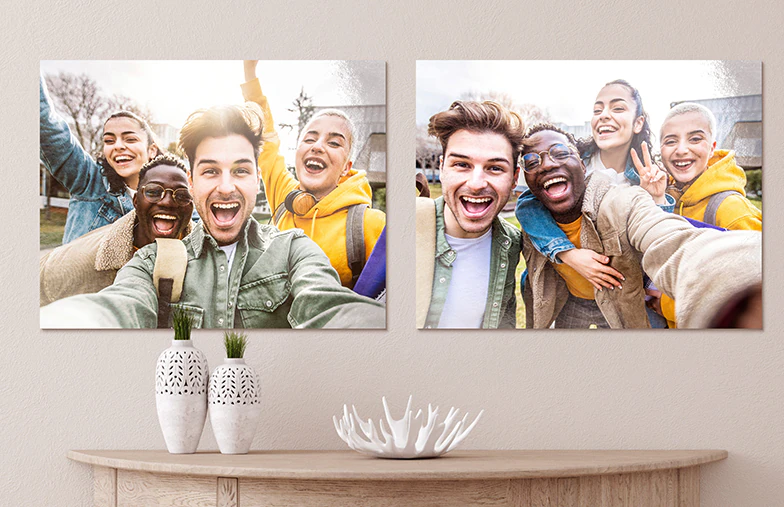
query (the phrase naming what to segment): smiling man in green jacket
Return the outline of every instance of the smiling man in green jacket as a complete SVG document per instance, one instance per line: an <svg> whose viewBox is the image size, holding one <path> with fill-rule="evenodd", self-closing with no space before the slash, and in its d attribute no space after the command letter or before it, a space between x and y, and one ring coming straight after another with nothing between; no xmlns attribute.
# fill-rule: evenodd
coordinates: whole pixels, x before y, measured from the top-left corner
<svg viewBox="0 0 784 507"><path fill-rule="evenodd" d="M202 220L183 241L187 254L187 265L181 295L171 308L180 308L193 316L195 327L217 328L355 327L374 328L386 326L384 306L342 287L337 274L322 250L299 229L280 232L275 227L260 225L251 215L259 185L258 154L261 143L262 121L260 113L251 107L226 106L197 111L189 117L180 134L180 145L191 165L189 181L196 208ZM96 294L67 298L42 308L41 327L99 327L144 328L156 327L158 315L158 295L153 281L158 245L152 244L141 249L119 273L113 285Z"/></svg>
<svg viewBox="0 0 784 507"><path fill-rule="evenodd" d="M443 197L436 199L433 207L435 215L435 255L431 295L424 324L424 328L514 328L516 316L515 271L520 255L520 231L499 216L515 185L519 171L518 159L524 131L523 122L517 114L494 102L455 101L448 109L431 117L427 132L439 140L443 149L440 171Z"/></svg>

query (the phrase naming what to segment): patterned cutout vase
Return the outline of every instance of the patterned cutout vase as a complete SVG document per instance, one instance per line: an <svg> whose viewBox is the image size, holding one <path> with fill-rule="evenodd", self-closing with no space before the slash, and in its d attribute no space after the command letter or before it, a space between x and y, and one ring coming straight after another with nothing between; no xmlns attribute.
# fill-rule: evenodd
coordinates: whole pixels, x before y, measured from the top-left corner
<svg viewBox="0 0 784 507"><path fill-rule="evenodd" d="M163 351L158 359L156 370L156 402L158 417L168 451L174 454L182 454L195 453L201 437L206 419L207 409L207 392L209 373L208 363L203 353L192 346L191 340L173 340L171 347Z"/></svg>
<svg viewBox="0 0 784 507"><path fill-rule="evenodd" d="M245 359L226 359L225 363L215 368L209 380L209 392L208 396L210 419L214 434L220 450L224 454L247 454L250 448L261 414L259 391L260 384L258 376L253 368L245 364Z"/></svg>

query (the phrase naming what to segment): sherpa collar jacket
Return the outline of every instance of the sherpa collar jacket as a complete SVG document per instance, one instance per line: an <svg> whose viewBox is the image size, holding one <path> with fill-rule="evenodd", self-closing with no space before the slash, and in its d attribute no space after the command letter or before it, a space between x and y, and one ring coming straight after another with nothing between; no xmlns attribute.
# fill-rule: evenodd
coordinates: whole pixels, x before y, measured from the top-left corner
<svg viewBox="0 0 784 507"><path fill-rule="evenodd" d="M680 216L662 211L645 191L638 187L617 188L603 175L595 173L588 177L582 210L581 246L611 257L610 265L626 276L622 289L595 291L596 302L612 328L649 328L644 302L643 271L648 274L658 288L678 301L677 316L680 327L705 327L721 306L739 291L761 281L761 234L748 231L725 232L695 228ZM526 325L530 328L548 328L562 309L568 297L566 284L546 258L535 249L524 233L523 252L529 273L523 293L526 306Z"/></svg>

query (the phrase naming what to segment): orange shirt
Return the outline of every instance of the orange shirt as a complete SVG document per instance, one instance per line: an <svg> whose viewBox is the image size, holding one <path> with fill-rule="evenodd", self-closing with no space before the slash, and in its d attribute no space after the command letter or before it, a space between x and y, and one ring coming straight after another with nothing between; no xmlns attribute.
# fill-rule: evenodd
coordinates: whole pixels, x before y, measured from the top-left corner
<svg viewBox="0 0 784 507"><path fill-rule="evenodd" d="M594 289L590 282L569 266L563 263L561 264L554 264L555 271L563 278L567 285L569 292L576 297L591 300L595 300ZM569 240L574 244L576 248L581 248L580 236L582 221L582 215L576 220L568 224L556 223L566 235Z"/></svg>

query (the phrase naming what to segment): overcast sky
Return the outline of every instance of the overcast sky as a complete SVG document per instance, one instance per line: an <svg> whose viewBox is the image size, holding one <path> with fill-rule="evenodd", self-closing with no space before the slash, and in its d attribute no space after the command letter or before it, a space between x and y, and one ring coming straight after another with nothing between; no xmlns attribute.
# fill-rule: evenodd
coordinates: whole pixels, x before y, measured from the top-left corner
<svg viewBox="0 0 784 507"><path fill-rule="evenodd" d="M579 125L590 120L596 95L606 82L623 78L639 89L646 110L649 114L653 130L657 137L661 122L671 102L761 93L761 63L740 61L417 61L417 125L427 124L429 117L445 109L465 92L474 91L486 92L493 91L508 93L520 104L534 104L547 111L553 121Z"/></svg>
<svg viewBox="0 0 784 507"><path fill-rule="evenodd" d="M242 60L228 61L197 60L193 61L41 61L41 69L44 74L65 71L79 74L86 73L96 80L104 93L125 95L148 107L157 123L167 123L180 128L190 113L200 108L221 104L242 103L240 84L245 81ZM313 104L317 106L365 105L385 103L385 63L381 61L260 61L256 69L263 91L268 98L276 123L296 123L296 115L287 111L303 86L307 94L313 97ZM295 148L296 138L281 131L284 152Z"/></svg>

